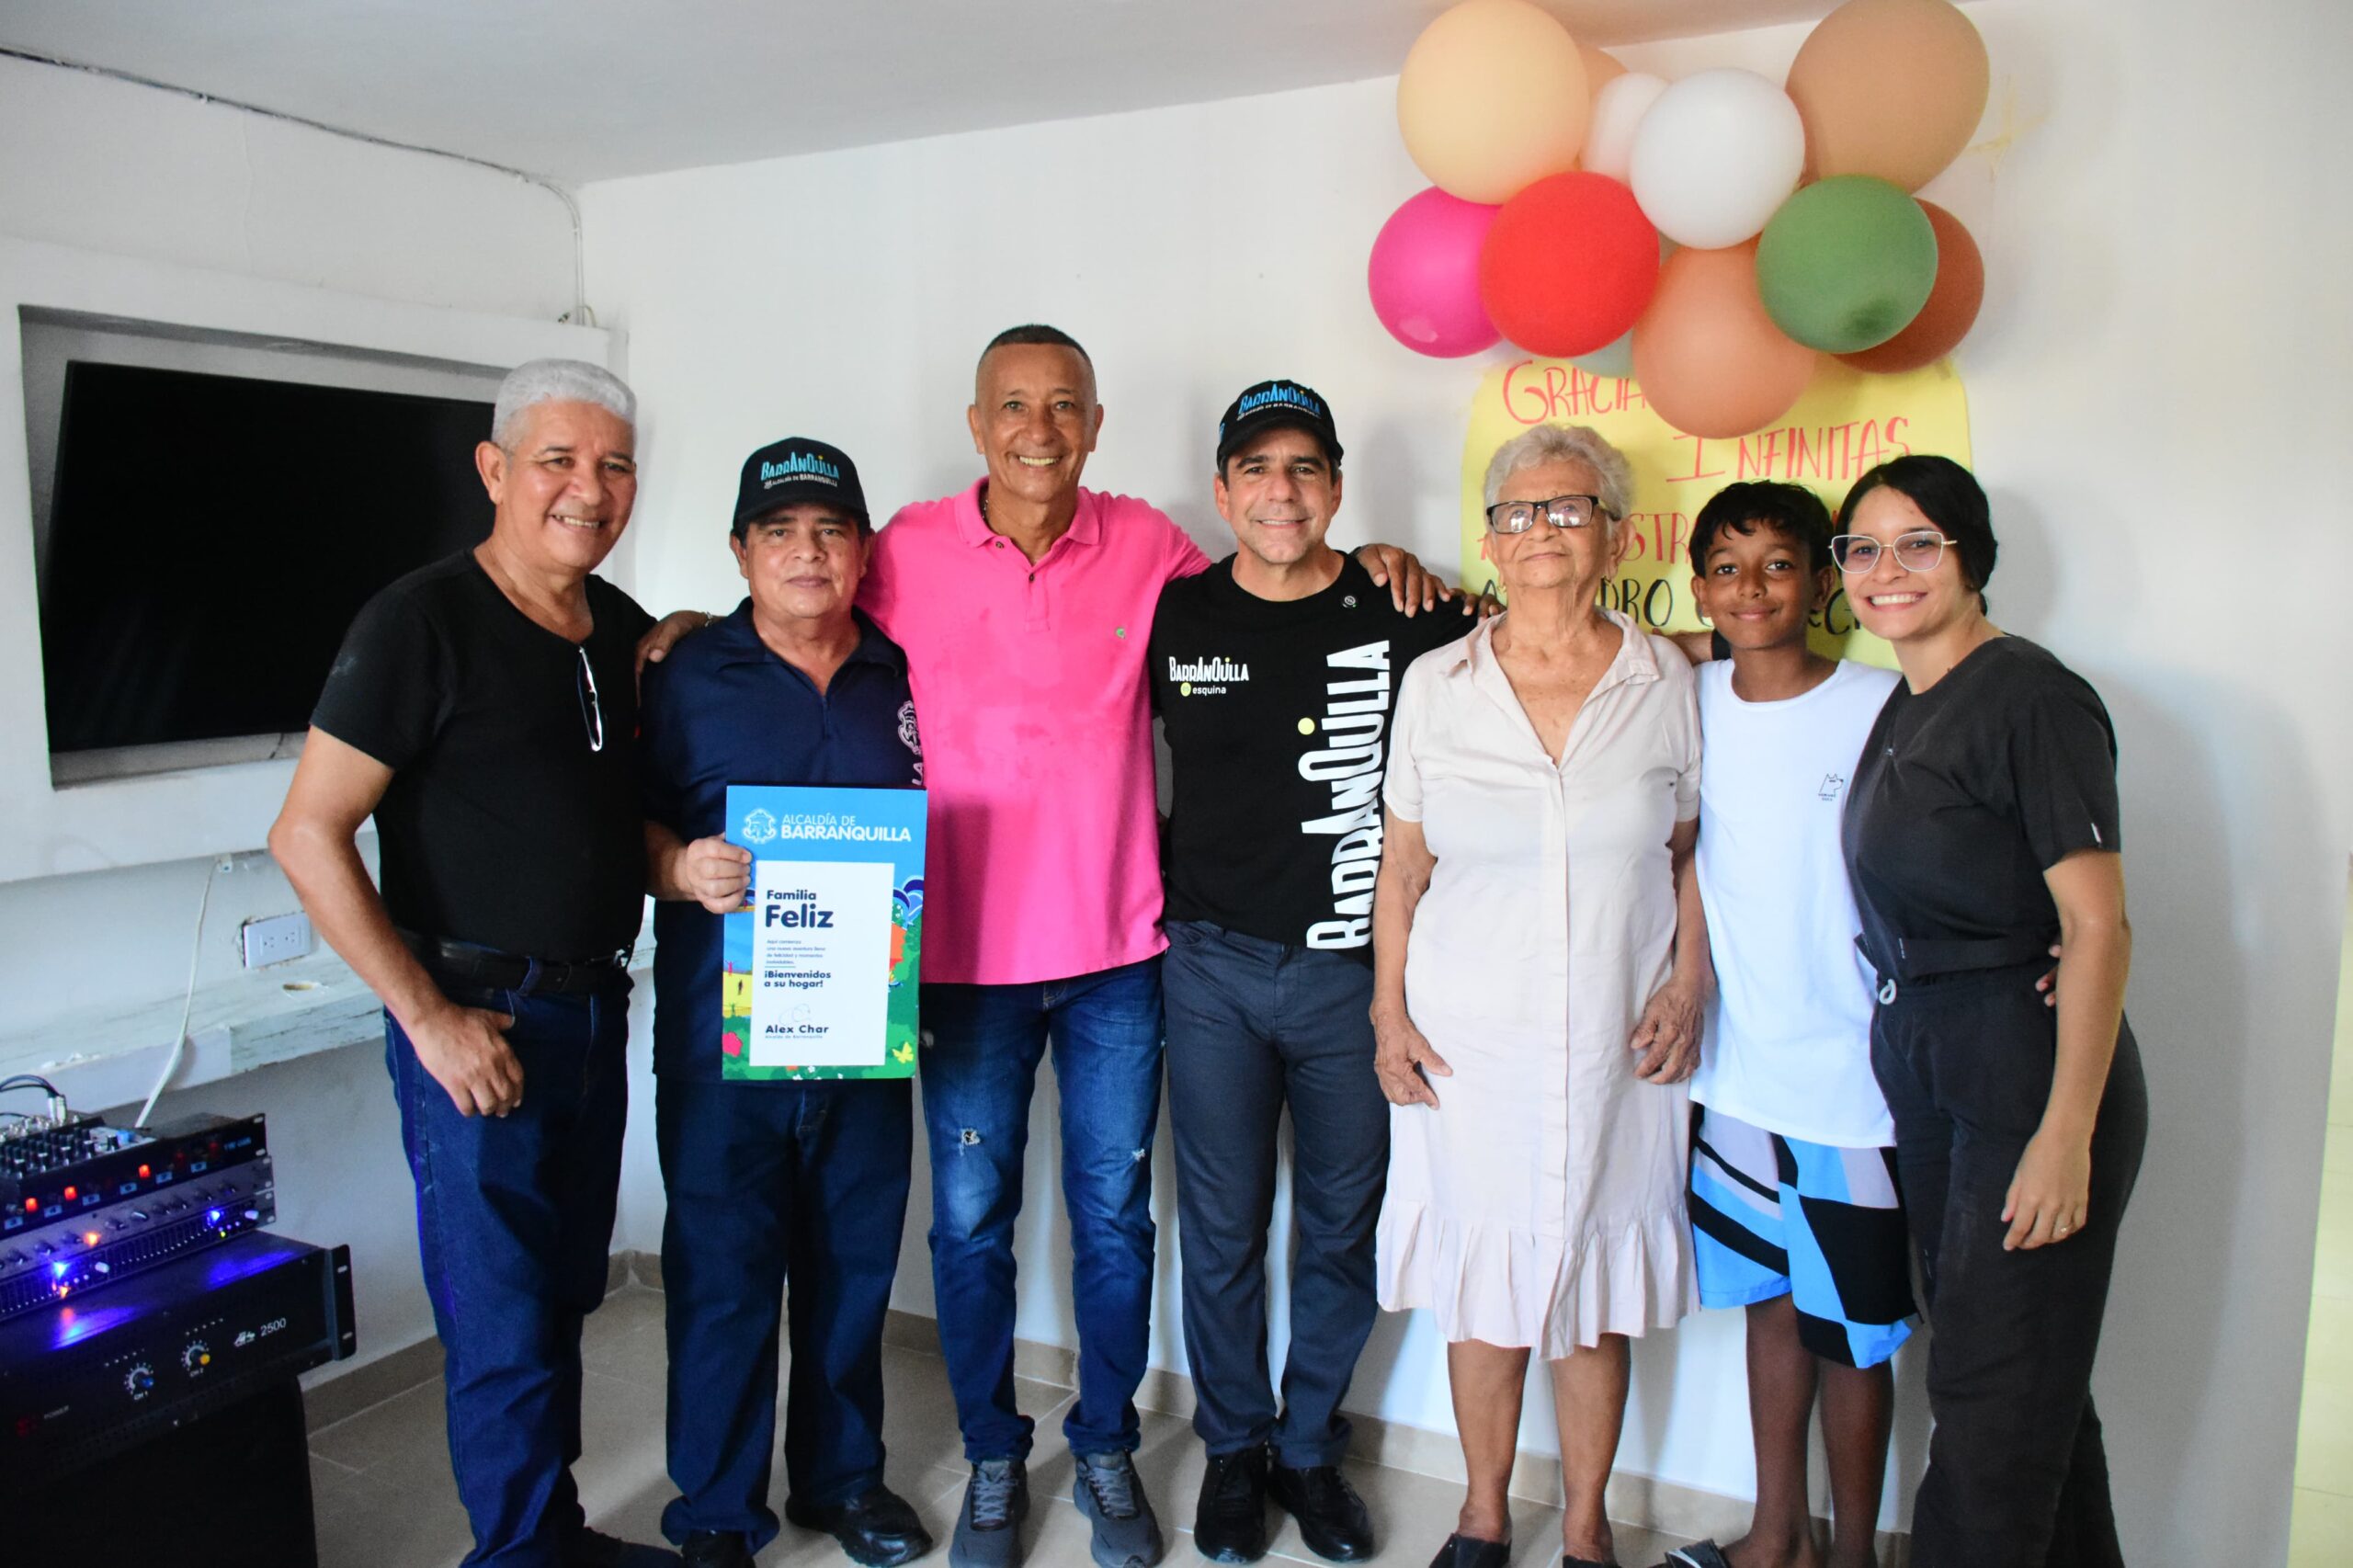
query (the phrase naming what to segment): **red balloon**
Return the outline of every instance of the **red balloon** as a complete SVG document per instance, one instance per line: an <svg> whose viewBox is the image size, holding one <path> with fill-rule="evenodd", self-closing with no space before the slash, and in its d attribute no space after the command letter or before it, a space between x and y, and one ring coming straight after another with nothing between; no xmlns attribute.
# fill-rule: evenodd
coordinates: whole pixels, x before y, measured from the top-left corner
<svg viewBox="0 0 2353 1568"><path fill-rule="evenodd" d="M1983 257L1972 237L1956 217L1935 203L1916 199L1934 229L1938 250L1938 270L1928 299L1914 320L1894 336L1874 347L1836 357L1845 364L1872 373L1901 373L1933 364L1955 347L1973 324L1983 301L1984 279Z"/></svg>
<svg viewBox="0 0 2353 1568"><path fill-rule="evenodd" d="M1534 354L1563 358L1593 352L1616 341L1631 327L1652 297L1659 274L1659 236L1625 185L1597 174L1570 171L1540 179L1503 204L1483 243L1480 266L1481 296L1492 322L1511 342Z"/></svg>

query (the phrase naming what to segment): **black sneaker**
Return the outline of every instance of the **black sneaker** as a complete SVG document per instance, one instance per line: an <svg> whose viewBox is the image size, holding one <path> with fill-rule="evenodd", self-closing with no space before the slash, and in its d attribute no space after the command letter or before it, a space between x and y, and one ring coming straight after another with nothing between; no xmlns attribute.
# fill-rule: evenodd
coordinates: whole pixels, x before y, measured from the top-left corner
<svg viewBox="0 0 2353 1568"><path fill-rule="evenodd" d="M745 1539L741 1533L699 1530L689 1534L683 1547L683 1562L687 1568L754 1568L754 1560Z"/></svg>
<svg viewBox="0 0 2353 1568"><path fill-rule="evenodd" d="M1325 1561L1347 1563L1372 1558L1376 1550L1374 1535L1366 1505L1336 1465L1295 1469L1277 1464L1272 1469L1267 1487L1278 1505L1292 1515L1309 1549Z"/></svg>
<svg viewBox="0 0 2353 1568"><path fill-rule="evenodd" d="M564 1553L564 1568L676 1568L681 1560L678 1554L666 1548L626 1541L597 1530L583 1528L574 1536ZM748 1566L751 1559L746 1555L742 1561Z"/></svg>
<svg viewBox="0 0 2353 1568"><path fill-rule="evenodd" d="M1259 1561L1268 1545L1264 1509L1269 1457L1263 1445L1224 1454L1211 1454L1200 1486L1193 1529L1197 1550L1205 1558L1221 1563L1244 1564Z"/></svg>
<svg viewBox="0 0 2353 1568"><path fill-rule="evenodd" d="M1100 1568L1154 1568L1165 1551L1159 1527L1128 1452L1112 1451L1092 1455L1077 1455L1073 1501L1092 1524L1091 1555Z"/></svg>
<svg viewBox="0 0 2353 1568"><path fill-rule="evenodd" d="M847 1504L818 1505L788 1498L784 1516L797 1526L834 1535L849 1559L868 1568L895 1568L930 1551L935 1544L912 1506L885 1486L878 1484Z"/></svg>
<svg viewBox="0 0 2353 1568"><path fill-rule="evenodd" d="M1016 1568L1021 1558L1018 1527L1029 1507L1025 1462L1015 1459L982 1461L973 1466L949 1550L949 1568Z"/></svg>

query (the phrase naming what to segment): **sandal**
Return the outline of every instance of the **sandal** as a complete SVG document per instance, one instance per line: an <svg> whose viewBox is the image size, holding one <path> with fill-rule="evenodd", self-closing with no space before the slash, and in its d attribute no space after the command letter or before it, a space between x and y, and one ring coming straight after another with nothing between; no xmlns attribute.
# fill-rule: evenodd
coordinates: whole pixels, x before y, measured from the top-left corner
<svg viewBox="0 0 2353 1568"><path fill-rule="evenodd" d="M1430 1568L1508 1568L1511 1544L1507 1541L1490 1541L1466 1536L1458 1532L1449 1535L1430 1564Z"/></svg>
<svg viewBox="0 0 2353 1568"><path fill-rule="evenodd" d="M1732 1568L1729 1561L1712 1540L1704 1540L1670 1551L1662 1568Z"/></svg>

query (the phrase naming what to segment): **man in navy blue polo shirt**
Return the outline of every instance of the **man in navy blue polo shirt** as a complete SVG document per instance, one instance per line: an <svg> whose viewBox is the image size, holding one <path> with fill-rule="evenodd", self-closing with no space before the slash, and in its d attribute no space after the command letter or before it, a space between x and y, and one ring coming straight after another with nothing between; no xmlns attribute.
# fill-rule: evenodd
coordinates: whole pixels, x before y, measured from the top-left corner
<svg viewBox="0 0 2353 1568"><path fill-rule="evenodd" d="M668 1338L668 1465L681 1494L665 1510L664 1529L695 1568L745 1568L780 1528L767 1504L775 1432L780 1297L790 1280L790 1375L786 1415L787 1518L835 1536L854 1562L886 1568L928 1552L933 1542L912 1508L883 1485L881 1336L907 1200L912 1144L912 1085L906 1078L722 1082L722 915L744 905L751 856L722 836L729 784L920 786L923 767L904 653L853 607L871 547L869 513L850 459L826 444L794 437L755 451L744 465L731 544L751 594L736 610L646 670L642 708L648 875L655 898L657 1144L670 1206L662 1248Z"/></svg>

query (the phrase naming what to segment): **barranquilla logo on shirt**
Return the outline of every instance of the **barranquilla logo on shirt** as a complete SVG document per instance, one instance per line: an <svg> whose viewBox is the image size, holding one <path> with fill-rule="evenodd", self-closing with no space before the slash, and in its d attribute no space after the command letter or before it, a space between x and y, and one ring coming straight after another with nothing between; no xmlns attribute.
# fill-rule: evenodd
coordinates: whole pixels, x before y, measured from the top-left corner
<svg viewBox="0 0 2353 1568"><path fill-rule="evenodd" d="M1327 654L1326 704L1321 721L1302 719L1298 727L1302 736L1321 736L1298 759L1301 778L1330 789L1330 812L1302 822L1302 835L1331 837L1331 883L1334 917L1310 926L1307 943L1310 948L1340 949L1368 947L1371 938L1371 906L1382 848L1383 826L1381 800L1392 678L1389 641L1385 639Z"/></svg>
<svg viewBox="0 0 2353 1568"><path fill-rule="evenodd" d="M1169 655L1167 679L1177 684L1179 697L1222 695L1230 685L1246 683L1250 677L1248 664L1235 662L1221 656L1210 656L1188 662Z"/></svg>

